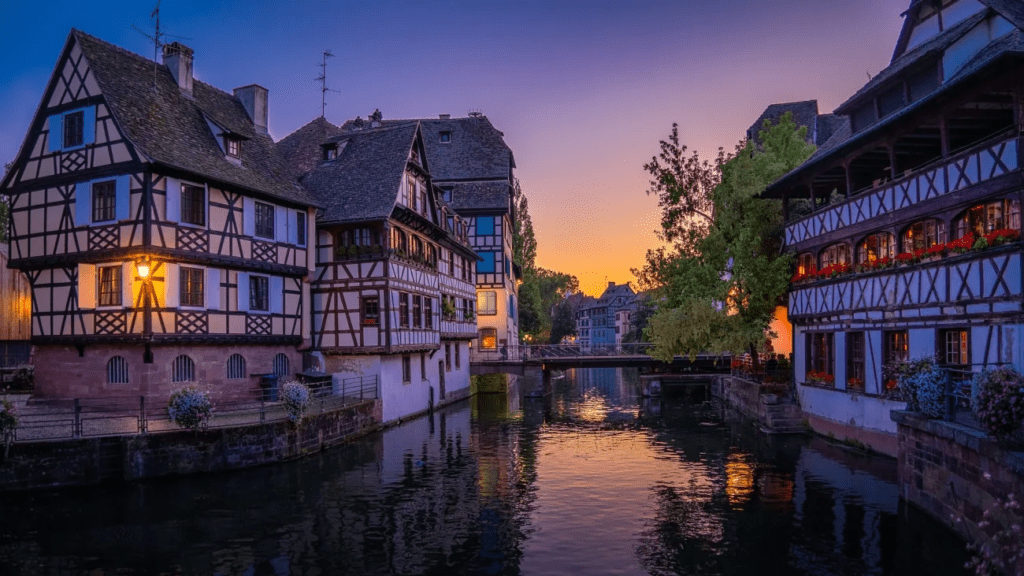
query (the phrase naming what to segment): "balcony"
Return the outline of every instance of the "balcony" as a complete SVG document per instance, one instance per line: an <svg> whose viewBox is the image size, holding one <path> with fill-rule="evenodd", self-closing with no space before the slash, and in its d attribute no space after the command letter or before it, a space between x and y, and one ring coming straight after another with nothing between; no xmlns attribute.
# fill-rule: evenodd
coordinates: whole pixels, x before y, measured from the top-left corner
<svg viewBox="0 0 1024 576"><path fill-rule="evenodd" d="M920 261L892 265L886 268L856 272L850 271L825 279L811 279L796 283L790 288L788 314L791 319L805 317L852 316L854 320L873 320L946 316L952 314L984 314L1019 313L1021 309L1022 284L1020 279L1022 262L1021 242L1016 241L988 248L928 257Z"/></svg>
<svg viewBox="0 0 1024 576"><path fill-rule="evenodd" d="M865 190L841 202L819 210L787 224L785 231L786 244L790 246L876 218L884 216L919 203L960 191L1017 170L1017 139L1004 134L967 149L949 158L932 162L889 183Z"/></svg>

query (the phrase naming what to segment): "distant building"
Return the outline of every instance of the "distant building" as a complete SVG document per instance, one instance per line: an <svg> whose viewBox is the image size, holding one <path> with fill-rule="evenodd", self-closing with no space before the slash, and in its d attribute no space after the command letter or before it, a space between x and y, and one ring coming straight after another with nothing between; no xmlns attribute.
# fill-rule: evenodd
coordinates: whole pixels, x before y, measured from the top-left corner
<svg viewBox="0 0 1024 576"><path fill-rule="evenodd" d="M766 119L773 125L777 124L787 112L792 114L793 121L799 127L807 127L807 142L819 146L828 140L847 121L845 117L834 114L819 114L817 99L797 102L778 103L769 105L761 115L748 129L745 136L759 147L762 143L759 134Z"/></svg>
<svg viewBox="0 0 1024 576"><path fill-rule="evenodd" d="M599 298L584 301L577 312L577 329L580 335L580 345L585 349L600 347L613 347L621 342L621 338L617 338L616 329L616 311L628 302L635 294L628 284L618 285L614 282L610 282Z"/></svg>

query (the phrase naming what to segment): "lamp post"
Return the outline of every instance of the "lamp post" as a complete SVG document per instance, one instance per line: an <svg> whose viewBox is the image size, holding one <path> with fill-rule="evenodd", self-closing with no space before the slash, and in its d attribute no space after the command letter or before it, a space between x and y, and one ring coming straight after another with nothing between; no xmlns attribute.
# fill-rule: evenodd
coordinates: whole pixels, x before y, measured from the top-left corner
<svg viewBox="0 0 1024 576"><path fill-rule="evenodd" d="M139 278L143 281L140 291L143 307L143 333L146 339L143 361L146 365L153 363L153 356L149 341L152 335L152 322L151 315L152 307L151 303L152 283L151 275L153 267L153 263L148 255L143 255L135 259L135 264Z"/></svg>

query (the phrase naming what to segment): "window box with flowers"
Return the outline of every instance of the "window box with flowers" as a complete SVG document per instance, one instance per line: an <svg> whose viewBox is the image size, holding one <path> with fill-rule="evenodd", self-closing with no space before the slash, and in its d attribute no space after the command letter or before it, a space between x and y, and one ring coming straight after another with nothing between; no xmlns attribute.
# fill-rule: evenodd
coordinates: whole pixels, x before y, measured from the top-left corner
<svg viewBox="0 0 1024 576"><path fill-rule="evenodd" d="M807 372L807 380L812 383L834 386L835 380L835 376L824 371L817 371L811 370Z"/></svg>
<svg viewBox="0 0 1024 576"><path fill-rule="evenodd" d="M847 390L856 391L865 391L865 383L864 379L860 378L847 378Z"/></svg>

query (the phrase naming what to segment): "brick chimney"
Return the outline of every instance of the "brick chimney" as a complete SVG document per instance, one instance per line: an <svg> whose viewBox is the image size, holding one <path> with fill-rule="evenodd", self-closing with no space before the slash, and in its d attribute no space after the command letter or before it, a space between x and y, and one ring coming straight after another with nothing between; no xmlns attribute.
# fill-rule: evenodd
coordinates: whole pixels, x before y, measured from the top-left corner
<svg viewBox="0 0 1024 576"><path fill-rule="evenodd" d="M439 119L443 119L445 120L450 119L450 114L439 114Z"/></svg>
<svg viewBox="0 0 1024 576"><path fill-rule="evenodd" d="M178 42L173 42L163 46L163 62L169 70L176 81L180 90L190 96L193 90L193 57L194 51L190 48Z"/></svg>
<svg viewBox="0 0 1024 576"><path fill-rule="evenodd" d="M383 118L381 113L379 109L375 109L375 111L369 116L370 124L370 128L376 128L380 126Z"/></svg>
<svg viewBox="0 0 1024 576"><path fill-rule="evenodd" d="M253 123L256 132L262 134L268 134L268 90L265 88L256 84L252 84L246 86L235 88L233 92L237 100L242 104Z"/></svg>

